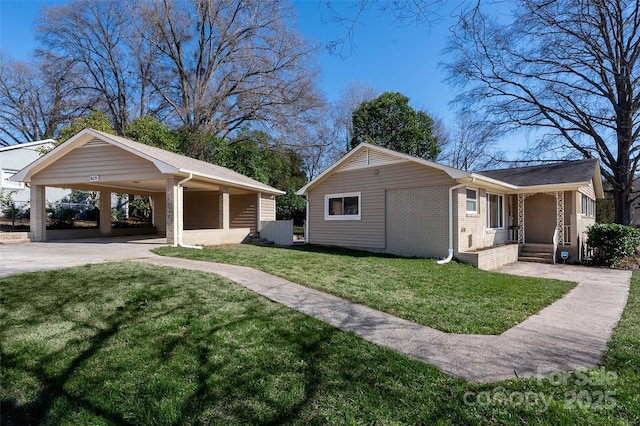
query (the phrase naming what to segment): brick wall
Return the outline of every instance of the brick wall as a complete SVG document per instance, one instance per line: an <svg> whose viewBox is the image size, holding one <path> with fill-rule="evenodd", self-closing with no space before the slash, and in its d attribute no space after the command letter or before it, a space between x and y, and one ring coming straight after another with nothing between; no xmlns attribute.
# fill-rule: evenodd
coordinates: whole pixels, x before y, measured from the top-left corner
<svg viewBox="0 0 640 426"><path fill-rule="evenodd" d="M240 228L238 229L212 229L190 230L184 230L182 235L183 243L187 245L212 245L233 244L237 244L247 241L250 234L250 228Z"/></svg>
<svg viewBox="0 0 640 426"><path fill-rule="evenodd" d="M461 261L472 265L483 270L492 270L510 263L516 262L518 259L518 244L509 244L507 245L499 246L474 252L457 253L456 258Z"/></svg>
<svg viewBox="0 0 640 426"><path fill-rule="evenodd" d="M428 187L394 189L386 191L386 247L385 252L403 256L410 256L443 258L447 256L448 252L448 186L434 186Z"/></svg>

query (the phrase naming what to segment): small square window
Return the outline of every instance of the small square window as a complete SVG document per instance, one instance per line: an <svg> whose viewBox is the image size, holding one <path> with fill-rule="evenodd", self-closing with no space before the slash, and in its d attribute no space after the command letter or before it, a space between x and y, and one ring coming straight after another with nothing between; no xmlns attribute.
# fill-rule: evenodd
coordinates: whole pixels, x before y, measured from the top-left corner
<svg viewBox="0 0 640 426"><path fill-rule="evenodd" d="M349 193L347 194L341 194L325 195L325 220L359 220L361 217L361 193Z"/></svg>
<svg viewBox="0 0 640 426"><path fill-rule="evenodd" d="M477 207L477 190L468 188L466 190L466 212L469 213L476 213L478 212Z"/></svg>

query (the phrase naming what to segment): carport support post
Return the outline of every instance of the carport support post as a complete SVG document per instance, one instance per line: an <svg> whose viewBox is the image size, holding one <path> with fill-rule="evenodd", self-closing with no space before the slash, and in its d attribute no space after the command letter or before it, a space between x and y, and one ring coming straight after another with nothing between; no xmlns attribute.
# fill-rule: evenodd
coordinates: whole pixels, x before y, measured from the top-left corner
<svg viewBox="0 0 640 426"><path fill-rule="evenodd" d="M100 191L99 213L100 215L100 231L101 235L110 235L112 230L111 215L111 192L107 191Z"/></svg>
<svg viewBox="0 0 640 426"><path fill-rule="evenodd" d="M219 203L219 221L221 229L229 229L230 224L229 201L229 188L225 187L220 188Z"/></svg>
<svg viewBox="0 0 640 426"><path fill-rule="evenodd" d="M34 241L46 241L46 187L43 185L31 185L30 194L30 223L31 239Z"/></svg>
<svg viewBox="0 0 640 426"><path fill-rule="evenodd" d="M179 191L183 190L178 185L179 179L172 176L166 180L166 232L167 244L175 246L178 245L179 230L182 225L182 207L180 203Z"/></svg>

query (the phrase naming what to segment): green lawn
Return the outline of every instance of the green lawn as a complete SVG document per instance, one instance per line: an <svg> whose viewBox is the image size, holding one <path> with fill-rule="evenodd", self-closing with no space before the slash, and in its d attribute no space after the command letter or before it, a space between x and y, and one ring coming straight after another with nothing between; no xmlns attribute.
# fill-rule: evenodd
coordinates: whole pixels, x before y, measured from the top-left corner
<svg viewBox="0 0 640 426"><path fill-rule="evenodd" d="M551 376L549 380L530 379L478 385L449 377L434 368L375 345L272 302L216 275L126 262L118 262L12 276L0 279L0 425L48 424L52 425L299 424L602 424L639 424L640 412L640 275L634 275L628 306L616 330L601 369Z"/></svg>
<svg viewBox="0 0 640 426"><path fill-rule="evenodd" d="M576 284L562 281L522 277L482 271L467 265L452 262L446 265L437 265L434 259L408 259L337 248L310 246L290 249L249 245L235 245L219 247L208 247L202 250L166 247L153 251L161 255L250 266L300 284L345 298L411 321L447 332L470 334L501 334L566 294Z"/></svg>

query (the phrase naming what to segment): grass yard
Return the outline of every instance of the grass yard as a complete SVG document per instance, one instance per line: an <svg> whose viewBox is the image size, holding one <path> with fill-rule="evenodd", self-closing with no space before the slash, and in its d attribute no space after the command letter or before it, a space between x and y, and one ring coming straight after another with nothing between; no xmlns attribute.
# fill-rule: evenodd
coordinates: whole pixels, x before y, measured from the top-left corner
<svg viewBox="0 0 640 426"><path fill-rule="evenodd" d="M0 401L1 425L43 425L310 424L603 424L639 424L640 414L640 275L634 274L628 306L614 334L602 368L551 376L547 379L531 379L479 385L448 377L434 368L375 345L272 302L216 275L128 262L119 262L11 276L0 279Z"/></svg>
<svg viewBox="0 0 640 426"><path fill-rule="evenodd" d="M482 271L468 265L451 262L445 266L439 265L432 259L409 259L345 249L314 246L282 248L249 245L206 247L202 250L168 247L159 248L153 251L161 255L234 264L253 267L303 285L351 300L408 320L447 332L469 334L501 334L566 294L576 284L563 281L522 277Z"/></svg>

